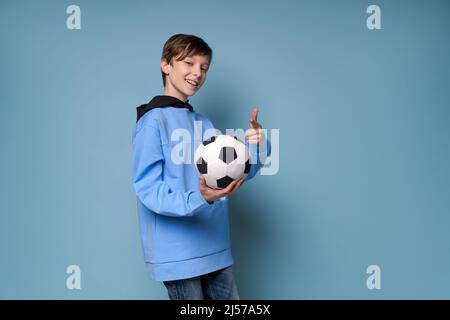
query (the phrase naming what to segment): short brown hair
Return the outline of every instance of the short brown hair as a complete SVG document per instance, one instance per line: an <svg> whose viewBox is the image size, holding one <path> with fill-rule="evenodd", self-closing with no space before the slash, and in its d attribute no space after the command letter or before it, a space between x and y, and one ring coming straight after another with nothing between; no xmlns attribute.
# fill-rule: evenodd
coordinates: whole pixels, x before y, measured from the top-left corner
<svg viewBox="0 0 450 320"><path fill-rule="evenodd" d="M166 60L170 64L172 63L172 59L176 58L177 62L189 56L198 55L208 56L211 63L212 57L212 50L206 42L202 39L198 37L193 35L179 34L175 34L168 39L165 44L162 53L161 60ZM165 86L165 73L161 70L162 77L164 86Z"/></svg>

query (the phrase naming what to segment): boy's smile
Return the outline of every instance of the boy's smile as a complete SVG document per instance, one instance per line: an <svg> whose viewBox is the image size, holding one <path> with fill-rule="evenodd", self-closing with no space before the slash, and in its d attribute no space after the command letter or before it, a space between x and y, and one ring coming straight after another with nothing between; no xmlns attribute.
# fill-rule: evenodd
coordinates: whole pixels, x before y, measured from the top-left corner
<svg viewBox="0 0 450 320"><path fill-rule="evenodd" d="M194 55L192 56L188 56L181 60L173 59L171 65L164 60L161 61L161 69L166 75L166 85L163 94L173 96L183 101L187 100L189 96L193 96L202 86L206 79L206 74L209 67L210 60L208 56L198 55Z"/></svg>

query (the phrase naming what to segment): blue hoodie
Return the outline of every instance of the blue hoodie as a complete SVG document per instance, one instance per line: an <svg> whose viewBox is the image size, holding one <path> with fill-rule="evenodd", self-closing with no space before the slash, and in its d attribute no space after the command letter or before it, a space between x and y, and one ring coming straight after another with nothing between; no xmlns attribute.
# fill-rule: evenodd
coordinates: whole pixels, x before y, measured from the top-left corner
<svg viewBox="0 0 450 320"><path fill-rule="evenodd" d="M233 260L230 248L228 210L228 196L210 203L206 202L199 190L199 176L193 160L196 147L213 134L214 127L206 117L193 111L192 106L173 97L165 96L156 96L150 103L138 107L138 120L133 131L133 182L136 195L142 243L145 261L151 276L157 281L165 281L189 278L212 272L233 265ZM171 153L180 150L180 142L190 153L190 161L178 164L171 161ZM253 159L257 159L258 151L261 159L270 154L270 144L267 140L266 150L260 150L253 145L248 146ZM190 133L189 139L171 141L173 131L182 128ZM252 165L246 180L251 179L263 164L259 161ZM204 136L206 130L210 130L208 136Z"/></svg>

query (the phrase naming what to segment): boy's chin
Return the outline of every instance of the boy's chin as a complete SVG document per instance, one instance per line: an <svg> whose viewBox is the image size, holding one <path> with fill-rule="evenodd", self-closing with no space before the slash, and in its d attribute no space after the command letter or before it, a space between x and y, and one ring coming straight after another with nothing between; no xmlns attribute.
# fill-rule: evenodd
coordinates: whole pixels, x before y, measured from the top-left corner
<svg viewBox="0 0 450 320"><path fill-rule="evenodd" d="M195 90L191 88L187 88L187 90L183 93L187 96L193 96L199 91L200 87L198 88L195 89Z"/></svg>
<svg viewBox="0 0 450 320"><path fill-rule="evenodd" d="M198 90L196 91L189 91L185 93L186 95L186 96L190 97L195 95L196 94Z"/></svg>

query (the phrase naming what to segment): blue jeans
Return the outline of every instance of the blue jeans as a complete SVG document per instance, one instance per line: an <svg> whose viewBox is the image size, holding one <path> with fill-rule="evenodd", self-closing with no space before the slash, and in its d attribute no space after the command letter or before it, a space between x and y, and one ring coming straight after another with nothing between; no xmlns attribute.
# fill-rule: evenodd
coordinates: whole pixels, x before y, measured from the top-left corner
<svg viewBox="0 0 450 320"><path fill-rule="evenodd" d="M170 300L239 300L239 297L231 266L214 272L193 278L170 281L164 281L164 285L166 286Z"/></svg>

